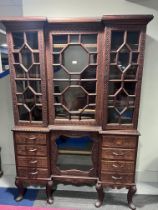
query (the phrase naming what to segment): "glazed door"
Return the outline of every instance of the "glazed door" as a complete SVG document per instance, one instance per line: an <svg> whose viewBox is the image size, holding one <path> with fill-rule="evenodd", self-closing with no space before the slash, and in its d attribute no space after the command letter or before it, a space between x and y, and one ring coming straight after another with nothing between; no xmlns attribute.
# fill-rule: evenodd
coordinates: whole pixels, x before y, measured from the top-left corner
<svg viewBox="0 0 158 210"><path fill-rule="evenodd" d="M141 82L143 66L143 59L145 39L145 28L141 26L130 27L126 26L117 26L119 27L105 28L106 42L105 50L106 48L105 59L105 83L104 108L104 118L103 120L104 128L109 129L115 129L136 128L137 126L138 115L140 95Z"/></svg>

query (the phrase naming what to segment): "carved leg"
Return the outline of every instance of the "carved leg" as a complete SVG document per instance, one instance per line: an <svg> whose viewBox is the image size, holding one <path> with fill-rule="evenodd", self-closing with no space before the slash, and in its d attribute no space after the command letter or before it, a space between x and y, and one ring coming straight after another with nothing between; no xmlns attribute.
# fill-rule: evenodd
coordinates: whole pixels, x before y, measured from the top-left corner
<svg viewBox="0 0 158 210"><path fill-rule="evenodd" d="M134 204L133 203L133 196L135 195L136 191L137 191L136 186L131 186L129 189L127 196L128 205L130 209L135 210L136 208Z"/></svg>
<svg viewBox="0 0 158 210"><path fill-rule="evenodd" d="M22 181L21 181L17 179L15 181L15 185L16 185L19 191L19 196L18 194L17 198L14 199L17 201L17 202L22 200L26 191L26 190L23 185Z"/></svg>
<svg viewBox="0 0 158 210"><path fill-rule="evenodd" d="M96 207L100 207L102 205L104 198L104 193L103 188L101 184L102 183L98 181L96 185L96 189L98 194L98 199L96 203L95 204Z"/></svg>
<svg viewBox="0 0 158 210"><path fill-rule="evenodd" d="M47 203L52 204L53 202L52 193L53 181L51 180L49 181L48 182L46 186L47 202Z"/></svg>

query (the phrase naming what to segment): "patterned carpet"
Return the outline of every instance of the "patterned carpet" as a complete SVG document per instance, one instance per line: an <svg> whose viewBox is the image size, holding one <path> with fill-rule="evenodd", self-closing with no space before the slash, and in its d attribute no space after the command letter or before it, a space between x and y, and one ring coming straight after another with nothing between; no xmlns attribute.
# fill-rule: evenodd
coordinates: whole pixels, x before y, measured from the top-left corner
<svg viewBox="0 0 158 210"><path fill-rule="evenodd" d="M10 205L29 206L33 206L49 208L69 208L81 210L97 210L94 206L97 197L97 193L95 192L72 191L61 190L57 190L54 194L54 204L50 205L46 203L46 198L45 191L43 190L37 190L29 189L25 195L25 199L18 203L14 201L14 198L17 194L17 189L15 188L0 188L0 205ZM127 205L126 196L126 194L114 193L107 193L106 192L103 206L98 209L99 210L125 210L129 209ZM134 198L134 202L137 206L137 210L139 209L144 210L158 210L158 195L136 195Z"/></svg>

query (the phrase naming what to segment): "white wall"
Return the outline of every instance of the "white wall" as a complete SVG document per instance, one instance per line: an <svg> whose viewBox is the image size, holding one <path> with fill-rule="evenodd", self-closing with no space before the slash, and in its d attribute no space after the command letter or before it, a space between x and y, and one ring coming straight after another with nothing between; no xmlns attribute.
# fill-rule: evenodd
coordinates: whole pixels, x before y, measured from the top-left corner
<svg viewBox="0 0 158 210"><path fill-rule="evenodd" d="M11 130L13 126L13 121L12 100L11 95L10 80L8 75L7 77L3 78L0 79L0 146L2 149L1 153L2 157L2 167L4 171L5 174L11 174L9 173L15 174L15 160L14 156L13 143L12 134ZM18 16L22 15L22 0L0 0L0 16ZM0 27L1 29L1 24Z"/></svg>
<svg viewBox="0 0 158 210"><path fill-rule="evenodd" d="M87 1L79 0L71 0L67 1L63 0L23 0L23 16L39 16L62 17L89 17L100 16L108 14L153 14L155 17L153 21L149 23L147 31L147 35L145 59L141 101L139 124L139 130L141 133L137 165L137 172L139 181L158 181L158 142L157 144L158 138L157 126L158 124L158 95L156 91L158 88L158 84L157 80L158 76L157 70L158 62L157 54L158 44L158 0L111 0L85 0ZM12 114L10 108L11 101L8 81L6 78L3 84L0 79L0 93L6 89L7 92L3 93L2 94L5 99L6 96L6 106L1 107L1 97L0 100L0 122L0 131L2 135L0 142L2 142L3 149L6 149L6 145L10 145L12 141L10 134L10 130L13 123ZM4 163L13 163L13 151L11 148L7 151L11 152L9 157L6 153L2 153L2 159ZM1 127L4 121L6 121L6 128ZM7 126L7 120L11 121ZM1 118L3 113L4 118ZM5 10L8 12L9 8Z"/></svg>

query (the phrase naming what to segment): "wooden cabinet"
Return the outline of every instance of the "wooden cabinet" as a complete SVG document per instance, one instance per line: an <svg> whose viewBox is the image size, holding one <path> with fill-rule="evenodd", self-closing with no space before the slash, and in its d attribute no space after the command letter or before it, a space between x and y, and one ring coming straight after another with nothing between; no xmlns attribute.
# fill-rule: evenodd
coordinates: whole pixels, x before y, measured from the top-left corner
<svg viewBox="0 0 158 210"><path fill-rule="evenodd" d="M137 129L144 55L146 30L146 25L154 17L150 15L119 15L117 16L104 16L100 18L58 19L39 17L31 17L7 18L2 20L6 27L9 56L15 127L13 128L17 174L15 183L19 189L18 201L22 199L25 191L24 184L45 184L48 203L52 203L52 187L55 182L78 184L95 184L98 195L97 207L101 206L104 197L103 188L107 187L118 188L126 187L128 191L127 198L130 209L135 209L131 199L136 192L135 175L137 150L139 133Z"/></svg>

